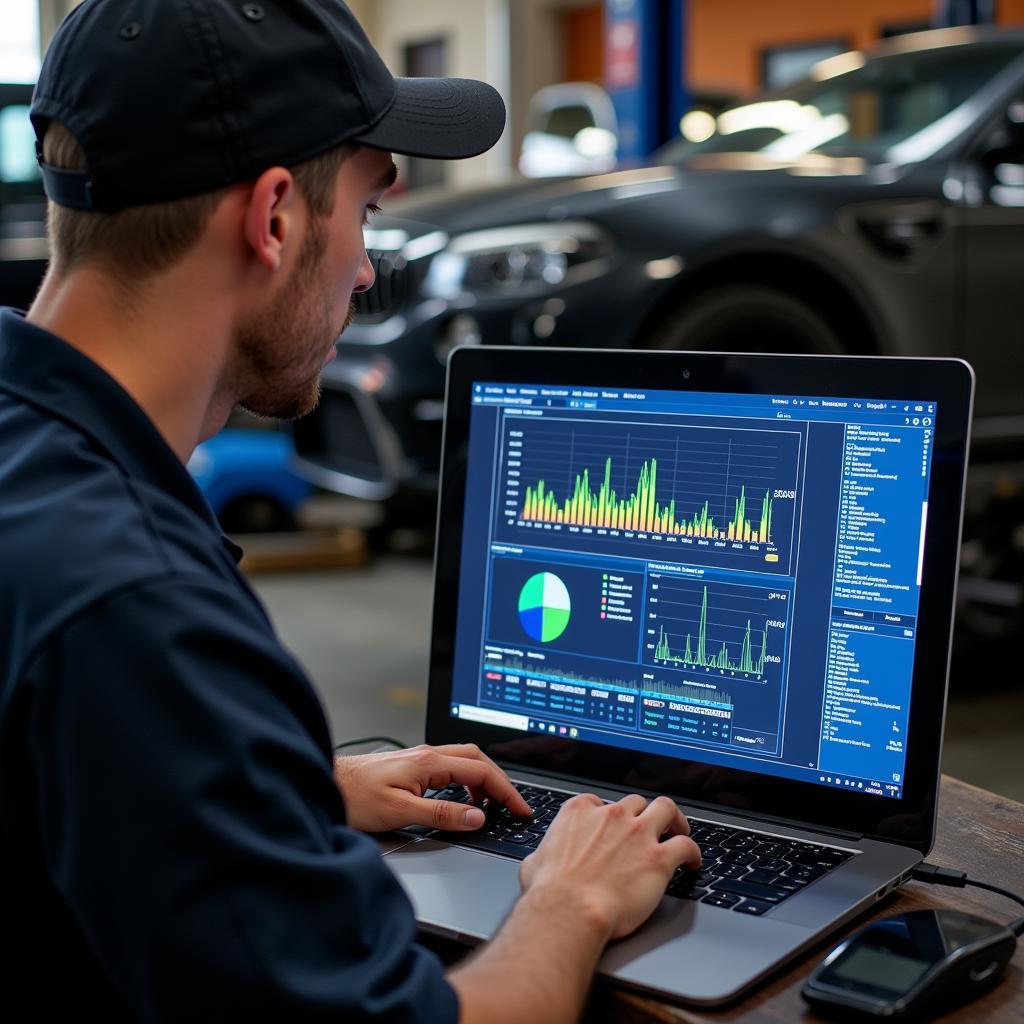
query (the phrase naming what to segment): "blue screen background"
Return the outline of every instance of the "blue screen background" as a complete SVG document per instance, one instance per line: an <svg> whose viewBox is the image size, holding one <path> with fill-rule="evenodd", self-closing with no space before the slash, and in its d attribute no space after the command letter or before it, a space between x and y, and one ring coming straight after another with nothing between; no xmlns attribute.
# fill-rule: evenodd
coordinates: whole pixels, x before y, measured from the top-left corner
<svg viewBox="0 0 1024 1024"><path fill-rule="evenodd" d="M920 557L936 407L934 402L643 391L474 382L451 713L499 713L496 724L893 797L901 796L919 594ZM567 515L578 477L595 496L608 473L618 501L630 499L654 464L658 480L648 507L674 508L676 523L699 517L706 500L720 534L742 500L755 535L749 542L677 535L648 522L645 528L534 520L526 513L541 481ZM559 579L572 604L567 621L554 609L557 634L541 640L522 605L528 581L546 573ZM758 532L765 498L771 500L770 538L762 541ZM707 641L701 657L696 653L702 613Z"/></svg>

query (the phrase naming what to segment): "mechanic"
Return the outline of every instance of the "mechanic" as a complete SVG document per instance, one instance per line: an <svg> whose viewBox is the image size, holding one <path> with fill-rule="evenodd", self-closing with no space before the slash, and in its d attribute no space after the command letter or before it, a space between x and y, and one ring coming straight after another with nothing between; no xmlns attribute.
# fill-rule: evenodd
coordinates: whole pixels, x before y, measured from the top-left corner
<svg viewBox="0 0 1024 1024"><path fill-rule="evenodd" d="M310 681L284 647L236 564L240 550L225 538L185 468L194 446L220 429L236 404L267 417L299 417L317 402L319 375L351 313L351 295L374 283L363 241L364 220L396 178L391 152L455 159L487 150L504 129L504 108L496 92L482 82L393 78L346 7L336 0L86 0L66 18L46 56L31 110L49 202L50 267L31 310L0 312L0 948L0 1018L53 1020L89 1015L105 1021L569 1021L578 1015L604 943L633 930L652 912L678 864L700 862L685 819L670 799L574 797L521 870L523 895L493 943L446 976L436 957L418 945L412 908L368 834L416 823L472 830L484 820L480 808L424 799L424 790L456 782L525 816L530 810L503 772L474 746L454 746L336 759L324 714Z"/></svg>

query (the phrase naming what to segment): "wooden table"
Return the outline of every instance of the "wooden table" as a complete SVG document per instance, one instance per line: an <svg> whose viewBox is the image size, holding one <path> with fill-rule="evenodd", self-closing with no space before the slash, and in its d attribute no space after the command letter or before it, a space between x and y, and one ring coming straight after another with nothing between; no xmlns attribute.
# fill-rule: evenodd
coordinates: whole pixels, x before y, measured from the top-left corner
<svg viewBox="0 0 1024 1024"><path fill-rule="evenodd" d="M958 889L912 882L877 904L877 910L852 923L730 1008L716 1011L686 1009L629 993L599 980L583 1019L589 1022L684 1024L793 1024L800 1021L809 1024L820 1019L809 1011L799 994L804 980L828 948L872 919L908 910L942 907L960 909L1007 923L1024 913L1016 903L973 887ZM1024 805L969 785L951 777L942 776L936 844L927 861L967 872L969 876L1024 894ZM1002 982L983 998L941 1018L943 1024L1024 1022L1024 944L1022 940Z"/></svg>
<svg viewBox="0 0 1024 1024"><path fill-rule="evenodd" d="M1005 922L1024 915L1017 903L973 887L958 889L912 882L878 903L878 910L853 923L731 1008L717 1011L683 1009L600 984L592 999L587 1021L662 1022L693 1024L784 1024L818 1021L800 997L800 988L813 967L837 941L875 918L909 910L944 907L958 909ZM936 843L927 861L967 872L969 876L1024 894L1024 805L969 785L951 777L942 776ZM1024 1022L1024 944L1022 940L1002 982L985 997L941 1018L942 1024Z"/></svg>

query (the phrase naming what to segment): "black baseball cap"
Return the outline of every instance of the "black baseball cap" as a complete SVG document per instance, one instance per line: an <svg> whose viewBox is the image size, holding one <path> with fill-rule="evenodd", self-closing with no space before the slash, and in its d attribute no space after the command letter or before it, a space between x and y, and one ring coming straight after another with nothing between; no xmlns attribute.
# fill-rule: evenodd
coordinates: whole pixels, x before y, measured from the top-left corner
<svg viewBox="0 0 1024 1024"><path fill-rule="evenodd" d="M454 78L396 78L391 74L342 0L86 0L66 16L46 54L30 108L45 189L51 199L64 206L105 212L202 193L254 178L273 165L292 166L343 143L354 143L416 157L467 158L489 149L504 131L505 109L499 93L484 82ZM47 166L42 159L41 141L51 119L61 122L85 151L88 171L68 171Z"/></svg>

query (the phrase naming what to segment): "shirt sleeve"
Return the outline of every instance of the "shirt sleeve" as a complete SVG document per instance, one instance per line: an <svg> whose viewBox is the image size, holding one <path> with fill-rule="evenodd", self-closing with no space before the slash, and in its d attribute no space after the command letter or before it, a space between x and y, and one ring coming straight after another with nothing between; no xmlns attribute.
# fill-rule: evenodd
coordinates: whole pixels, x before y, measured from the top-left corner
<svg viewBox="0 0 1024 1024"><path fill-rule="evenodd" d="M320 703L307 679L258 614L239 594L197 578L173 578L134 588L93 607L51 643L30 670L29 756L32 763L38 845L49 875L110 979L143 1021L456 1021L457 1000L435 956L416 944L412 907L371 839L345 827L342 799L333 779L329 736Z"/></svg>

